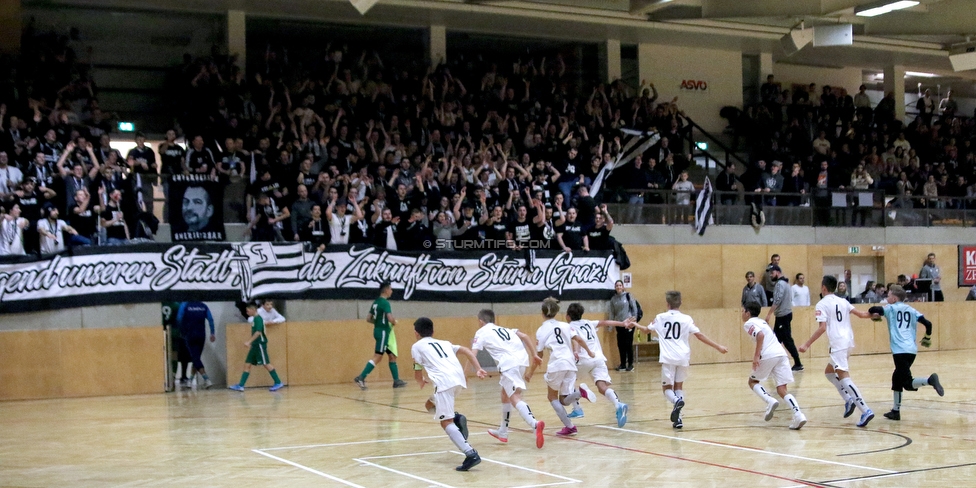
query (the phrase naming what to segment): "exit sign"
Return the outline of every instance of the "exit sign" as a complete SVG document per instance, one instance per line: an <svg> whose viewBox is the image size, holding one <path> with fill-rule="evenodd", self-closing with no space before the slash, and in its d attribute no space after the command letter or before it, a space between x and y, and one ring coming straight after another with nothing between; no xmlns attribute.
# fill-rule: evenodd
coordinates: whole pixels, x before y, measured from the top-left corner
<svg viewBox="0 0 976 488"><path fill-rule="evenodd" d="M849 247L849 254L859 254L860 250L858 246L853 246Z"/></svg>

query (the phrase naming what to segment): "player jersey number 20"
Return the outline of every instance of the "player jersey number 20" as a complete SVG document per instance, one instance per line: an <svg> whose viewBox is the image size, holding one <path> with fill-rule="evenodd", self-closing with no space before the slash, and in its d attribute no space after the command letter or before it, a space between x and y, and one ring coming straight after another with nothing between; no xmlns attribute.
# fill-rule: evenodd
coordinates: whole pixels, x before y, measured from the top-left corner
<svg viewBox="0 0 976 488"><path fill-rule="evenodd" d="M672 339L676 340L680 339L681 331L681 326L680 322L665 322L664 327L665 330L664 339Z"/></svg>

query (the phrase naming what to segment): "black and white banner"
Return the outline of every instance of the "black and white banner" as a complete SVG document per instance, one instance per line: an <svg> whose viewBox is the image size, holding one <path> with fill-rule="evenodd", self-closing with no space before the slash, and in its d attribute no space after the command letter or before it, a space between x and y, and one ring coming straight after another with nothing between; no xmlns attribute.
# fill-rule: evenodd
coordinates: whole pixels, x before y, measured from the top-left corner
<svg viewBox="0 0 976 488"><path fill-rule="evenodd" d="M264 296L294 299L374 299L381 281L391 281L395 299L418 301L483 302L533 302L551 296L566 300L607 299L613 294L614 282L620 278L619 268L609 251L596 251L578 255L554 251L538 251L529 271L520 252L399 252L359 246L337 246L324 252L308 252L299 244L280 244L258 242L230 244L149 244L95 248L76 248L74 255L62 254L34 262L20 257L9 264L0 264L0 314L83 306L193 300L226 301L248 300Z"/></svg>
<svg viewBox="0 0 976 488"><path fill-rule="evenodd" d="M208 175L174 175L170 178L168 203L169 211L169 220L172 231L172 242L198 241L224 241L226 237L225 233L223 213L223 187L216 178Z"/></svg>

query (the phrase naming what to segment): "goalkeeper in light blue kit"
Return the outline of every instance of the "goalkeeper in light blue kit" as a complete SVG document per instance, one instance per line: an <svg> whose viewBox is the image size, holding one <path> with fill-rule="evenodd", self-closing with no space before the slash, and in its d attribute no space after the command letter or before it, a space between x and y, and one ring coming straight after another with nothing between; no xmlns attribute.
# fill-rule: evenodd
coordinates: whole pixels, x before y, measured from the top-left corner
<svg viewBox="0 0 976 488"><path fill-rule="evenodd" d="M916 344L917 324L922 323L926 330L925 335L920 342L923 347L931 347L932 323L916 310L905 302L907 295L902 286L892 285L887 298L888 306L873 306L869 310L874 320L879 320L882 315L887 320L895 369L892 375L893 409L883 416L894 421L900 421L900 407L903 390L914 391L923 386L932 386L939 396L944 396L944 390L935 372L926 378L913 378L910 369L915 359L918 349Z"/></svg>

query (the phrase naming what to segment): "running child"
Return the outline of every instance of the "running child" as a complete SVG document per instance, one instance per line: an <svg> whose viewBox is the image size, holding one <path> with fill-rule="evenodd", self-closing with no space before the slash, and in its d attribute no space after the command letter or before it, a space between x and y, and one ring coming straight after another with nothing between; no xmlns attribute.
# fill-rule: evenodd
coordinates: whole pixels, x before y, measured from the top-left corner
<svg viewBox="0 0 976 488"><path fill-rule="evenodd" d="M917 335L917 324L922 323L927 331L920 342L922 346L927 348L931 346L932 323L919 312L905 302L907 295L903 287L893 284L889 290L886 306L873 306L868 310L877 321L883 315L887 320L890 339L890 345L895 367L892 376L893 406L891 411L884 414L885 418L896 421L900 421L900 409L903 390L916 391L923 386L932 386L939 396L944 396L944 390L936 372L925 378L912 378L911 367L919 350L915 342Z"/></svg>
<svg viewBox="0 0 976 488"><path fill-rule="evenodd" d="M527 404L522 400L522 393L526 388L524 378L525 368L529 366L529 355L527 351L532 351L532 360L537 364L542 364L542 358L536 354L536 346L534 340L526 334L516 329L508 329L495 324L495 313L488 308L478 312L478 319L481 326L474 336L472 347L474 351L486 350L496 362L500 376L502 420L498 429L489 429L488 434L504 443L508 443L509 424L510 414L514 408L530 428L534 430L537 448L543 448L545 423L536 419Z"/></svg>
<svg viewBox="0 0 976 488"><path fill-rule="evenodd" d="M537 351L549 350L549 362L544 377L548 387L548 400L565 427L555 434L561 436L576 435L577 429L568 416L564 406L571 405L581 397L581 391L575 388L577 369L576 362L578 358L572 347L573 342L587 352L592 359L595 355L588 346L568 324L555 320L560 308L558 299L550 297L543 301L541 309L543 315L546 319L537 331ZM534 361L525 377L525 381L530 381L537 365Z"/></svg>
<svg viewBox="0 0 976 488"><path fill-rule="evenodd" d="M267 350L267 340L263 320L257 313L257 305L253 303L248 303L246 307L246 312L249 317L252 335L244 344L250 348L245 363L239 384L229 386L229 389L237 391L244 391L244 386L248 378L252 365L263 365L268 371L274 382L269 391L276 391L280 389L284 386L277 374L274 367L269 360Z"/></svg>
<svg viewBox="0 0 976 488"><path fill-rule="evenodd" d="M848 361L851 348L855 347L853 330L850 320L851 314L861 318L871 318L871 313L858 310L845 299L835 294L838 284L837 278L825 275L822 280L821 293L823 297L815 306L815 319L820 325L810 338L799 348L799 352L806 352L817 339L826 332L829 344L829 361L825 369L825 376L835 387L845 402L845 418L849 417L856 407L863 413L855 426L864 428L875 416L862 397L860 392L851 379Z"/></svg>
<svg viewBox="0 0 976 488"><path fill-rule="evenodd" d="M415 321L414 326L417 342L410 348L415 365L415 378L421 389L428 383L424 376L424 370L435 388L433 399L435 410L434 417L440 424L456 447L466 455L462 464L455 469L459 471L467 471L481 462L480 456L468 443L464 435L456 424L455 397L460 390L466 388L466 379L464 371L457 357L457 353L464 355L477 369L476 375L480 378L485 378L488 374L480 367L477 357L470 349L441 340L432 338L434 325L430 318L422 317Z"/></svg>
<svg viewBox="0 0 976 488"><path fill-rule="evenodd" d="M687 377L691 357L690 336L694 335L698 339L723 354L727 353L727 347L715 343L699 330L691 317L679 311L682 301L680 291L667 291L665 296L669 311L657 315L650 325L645 327L635 323L631 325L645 332L653 332L658 336L660 349L660 361L662 365L662 385L664 396L673 406L670 419L675 429L683 428L681 412L685 404L683 392L683 384Z"/></svg>
<svg viewBox="0 0 976 488"><path fill-rule="evenodd" d="M616 327L628 327L635 321L635 317L628 317L625 321L599 320L585 320L581 317L586 311L581 303L573 303L568 306L566 316L570 326L587 344L596 355L591 358L579 356L577 377L584 374L589 373L600 394L604 395L613 404L619 428L626 424L629 407L626 403L620 402L618 396L610 386L612 382L608 372L607 359L603 352L601 343L597 334L597 328L604 327L610 329ZM581 383L579 388L583 397L592 402L596 402L596 396L589 390L585 384ZM582 411L577 401L573 412L569 417L582 417Z"/></svg>
<svg viewBox="0 0 976 488"><path fill-rule="evenodd" d="M793 375L785 348L778 340L775 334L766 321L758 317L761 311L759 304L754 302L748 302L743 309L742 318L745 322L743 328L756 345L752 363L752 372L748 381L749 386L767 405L765 416L766 421L771 420L780 403L762 387L762 382L771 376L776 386L776 391L789 405L793 412L793 419L789 427L792 430L800 430L807 421L794 396L788 393L787 384L794 381Z"/></svg>

